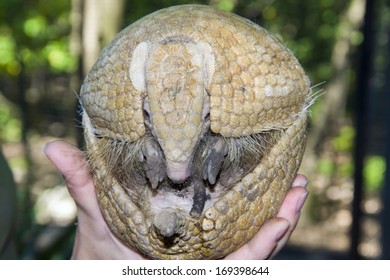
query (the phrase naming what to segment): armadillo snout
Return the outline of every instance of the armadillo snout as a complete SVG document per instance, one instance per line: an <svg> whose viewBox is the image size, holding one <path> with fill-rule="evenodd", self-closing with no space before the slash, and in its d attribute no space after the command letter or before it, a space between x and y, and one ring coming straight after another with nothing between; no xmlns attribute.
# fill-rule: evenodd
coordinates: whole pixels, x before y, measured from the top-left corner
<svg viewBox="0 0 390 280"><path fill-rule="evenodd" d="M168 159L166 163L167 171L167 175L170 180L175 184L182 184L189 178L191 174L191 169L190 171L191 165L191 160L187 160L186 162L176 162L168 161Z"/></svg>

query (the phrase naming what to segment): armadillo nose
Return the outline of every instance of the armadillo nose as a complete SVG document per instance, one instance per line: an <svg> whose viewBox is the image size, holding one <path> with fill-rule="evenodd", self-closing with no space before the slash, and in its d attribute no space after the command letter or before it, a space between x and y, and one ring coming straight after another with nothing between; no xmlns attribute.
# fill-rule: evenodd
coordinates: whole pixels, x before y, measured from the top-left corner
<svg viewBox="0 0 390 280"><path fill-rule="evenodd" d="M167 171L167 175L170 180L175 184L183 184L189 177L191 175L183 172Z"/></svg>
<svg viewBox="0 0 390 280"><path fill-rule="evenodd" d="M166 163L167 171L167 175L168 177L173 183L178 184L183 184L190 176L190 161L182 162L178 162L168 161L167 159L167 165Z"/></svg>
<svg viewBox="0 0 390 280"><path fill-rule="evenodd" d="M168 176L173 183L176 184L181 184L185 183L185 182L188 178L189 176L182 177L176 176L169 176L168 174Z"/></svg>

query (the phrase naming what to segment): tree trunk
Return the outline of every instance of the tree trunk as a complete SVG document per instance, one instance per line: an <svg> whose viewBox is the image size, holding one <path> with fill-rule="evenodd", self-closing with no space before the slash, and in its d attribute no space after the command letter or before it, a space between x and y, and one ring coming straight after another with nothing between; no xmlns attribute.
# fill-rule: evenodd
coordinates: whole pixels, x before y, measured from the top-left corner
<svg viewBox="0 0 390 280"><path fill-rule="evenodd" d="M319 153L321 152L325 138L336 134L344 123L347 94L349 90L350 80L349 71L351 67L351 54L354 50L353 37L354 32L358 31L362 25L365 9L365 0L352 0L347 10L341 15L340 26L344 29L339 32L339 37L334 46L332 51L331 62L334 75L325 88L325 94L321 96L321 106L314 115L310 130L303 170L309 176L314 173ZM332 134L330 135L324 135L325 132Z"/></svg>
<svg viewBox="0 0 390 280"><path fill-rule="evenodd" d="M76 60L78 65L77 70L71 75L70 80L70 89L78 95L81 86L81 82L83 78L82 63L82 24L83 0L72 0L71 17L71 23L70 46L70 50L73 56ZM76 128L81 123L80 106L77 98L73 98L74 102L72 107L74 108L74 118L77 122L75 126ZM75 129L75 135L77 146L81 148L84 144L84 140L83 135L81 129Z"/></svg>
<svg viewBox="0 0 390 280"><path fill-rule="evenodd" d="M78 94L81 86L82 80L91 68L98 58L101 48L109 42L121 28L125 3L125 0L72 0L71 22L72 26L70 44L70 48L72 53L79 63L78 71L71 76L71 88ZM85 144L81 130L76 130L76 141L78 146L81 147ZM75 99L75 118L79 124L81 123L80 108L80 104Z"/></svg>
<svg viewBox="0 0 390 280"><path fill-rule="evenodd" d="M119 30L122 22L125 2L122 0L85 0L84 13L84 19L82 31L82 37L83 49L82 53L83 57L83 71L84 75L88 72L98 58L101 48L110 41Z"/></svg>

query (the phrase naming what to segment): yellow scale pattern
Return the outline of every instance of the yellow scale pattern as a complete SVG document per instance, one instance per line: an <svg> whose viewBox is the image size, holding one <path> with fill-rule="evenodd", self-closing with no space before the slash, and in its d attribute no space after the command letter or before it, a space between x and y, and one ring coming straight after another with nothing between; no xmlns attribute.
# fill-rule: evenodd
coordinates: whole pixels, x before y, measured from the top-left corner
<svg viewBox="0 0 390 280"><path fill-rule="evenodd" d="M139 140L145 133L143 110L143 93L136 90L130 80L129 69L133 52L137 45L145 41L156 43L173 36L184 36L195 42L202 42L210 45L215 59L215 66L209 89L211 130L225 137L239 137L272 130L282 130L281 138L255 168L222 197L204 211L200 218L195 219L187 215L182 233L168 247L150 228L153 220L139 209L115 179L109 174L103 161L94 160L92 168L100 205L105 218L112 231L129 246L152 258L161 259L201 259L220 258L235 250L250 240L263 224L277 213L284 196L291 184L299 167L306 142L307 105L311 93L309 80L295 57L281 42L257 25L243 18L205 6L193 5L183 5L161 10L145 17L126 28L106 47L86 78L81 91L81 97L85 112L83 121L89 154L100 148L97 136L132 142ZM154 124L161 125L160 134L164 134L167 128L171 129L172 141L165 143L169 149L178 151L172 153L172 159L179 159L197 143L183 143L179 132L183 129L194 138L199 128L199 103L203 104L206 95L189 97L182 104L191 104L181 116L175 115L181 103L171 103L170 97L158 96L154 93L147 93L151 109L154 113ZM149 81L160 72L151 63L147 73ZM186 53L184 49L173 49L168 51ZM199 87L197 77L192 87ZM166 55L162 52L160 56L166 59ZM149 84L150 88L158 85Z"/></svg>

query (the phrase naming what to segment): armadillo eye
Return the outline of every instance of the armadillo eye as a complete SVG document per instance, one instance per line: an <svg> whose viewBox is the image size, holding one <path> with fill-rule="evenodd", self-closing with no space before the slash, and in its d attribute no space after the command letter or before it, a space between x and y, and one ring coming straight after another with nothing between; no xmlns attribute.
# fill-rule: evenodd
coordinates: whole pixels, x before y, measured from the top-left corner
<svg viewBox="0 0 390 280"><path fill-rule="evenodd" d="M208 123L210 120L210 100L209 96L207 96L204 101L203 107L202 116L203 123Z"/></svg>
<svg viewBox="0 0 390 280"><path fill-rule="evenodd" d="M208 112L207 114L203 116L203 122L209 122L210 120L210 113Z"/></svg>
<svg viewBox="0 0 390 280"><path fill-rule="evenodd" d="M144 119L145 124L150 125L151 123L150 117L150 113L145 109L143 109L143 113Z"/></svg>
<svg viewBox="0 0 390 280"><path fill-rule="evenodd" d="M151 116L149 102L147 97L145 97L143 101L143 111L144 123L149 126L150 126L152 121L151 120Z"/></svg>

